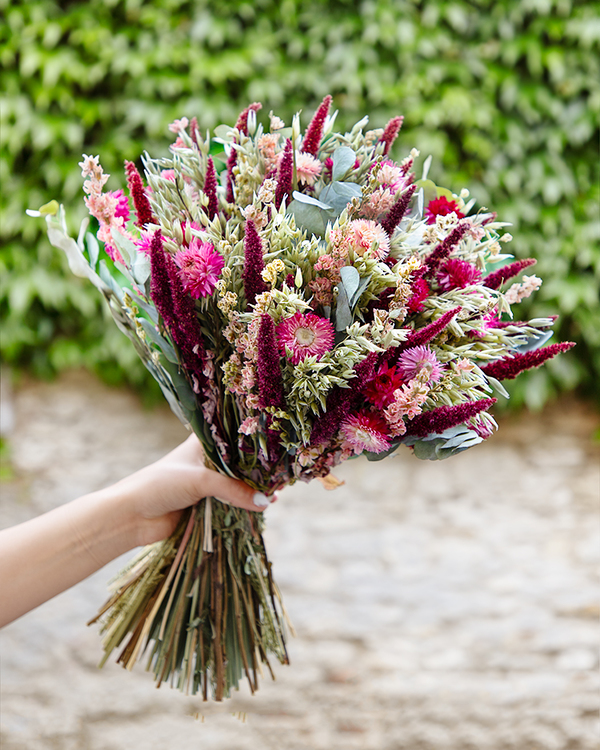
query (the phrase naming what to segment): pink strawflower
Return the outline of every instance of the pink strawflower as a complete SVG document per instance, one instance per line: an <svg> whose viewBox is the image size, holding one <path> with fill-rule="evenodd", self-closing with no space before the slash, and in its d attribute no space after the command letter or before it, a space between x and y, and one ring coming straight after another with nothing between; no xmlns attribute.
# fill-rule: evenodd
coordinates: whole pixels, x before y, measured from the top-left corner
<svg viewBox="0 0 600 750"><path fill-rule="evenodd" d="M179 269L179 276L187 292L194 298L206 297L212 294L224 265L224 259L214 248L212 244L206 242L202 242L194 236L187 249L179 251L174 258Z"/></svg>
<svg viewBox="0 0 600 750"><path fill-rule="evenodd" d="M327 351L332 349L335 335L333 326L331 322L312 313L297 313L295 315L281 322L276 329L277 336L281 353L286 355L286 347L290 350L289 359L295 365L311 356L316 356L318 360Z"/></svg>
<svg viewBox="0 0 600 750"><path fill-rule="evenodd" d="M394 392L402 386L403 382L402 376L395 366L390 367L386 362L381 362L374 377L367 381L363 389L363 394L368 398L369 402L379 409L383 409L388 406L394 399Z"/></svg>
<svg viewBox="0 0 600 750"><path fill-rule="evenodd" d="M341 432L344 439L343 448L352 448L355 454L360 454L365 450L375 453L380 453L391 448L391 443L387 426L384 420L379 415L362 411L355 415L349 417L341 424Z"/></svg>
<svg viewBox="0 0 600 750"><path fill-rule="evenodd" d="M377 181L385 188L389 188L393 194L406 185L406 177L402 169L391 160L385 160L382 164L380 169L377 174Z"/></svg>
<svg viewBox="0 0 600 750"><path fill-rule="evenodd" d="M481 278L481 271L474 265L466 261L454 258L450 258L440 269L437 279L439 287L443 291L449 291L459 288L464 288L478 282Z"/></svg>
<svg viewBox="0 0 600 750"><path fill-rule="evenodd" d="M296 173L299 182L311 186L314 184L322 169L322 163L316 158L310 154L298 151L296 151Z"/></svg>
<svg viewBox="0 0 600 750"><path fill-rule="evenodd" d="M427 346L416 346L407 350L400 355L397 365L399 371L403 379L407 381L414 379L422 375L423 371L428 375L426 382L428 386L439 380L442 375L442 367L433 351Z"/></svg>
<svg viewBox="0 0 600 750"><path fill-rule="evenodd" d="M389 254L389 238L383 227L373 220L361 219L351 221L350 226L351 231L350 238L350 242L356 253L362 256L366 254L371 257L381 260Z"/></svg>
<svg viewBox="0 0 600 750"><path fill-rule="evenodd" d="M425 218L427 218L429 224L434 224L437 216L445 216L452 213L456 214L457 218L464 218L464 214L459 209L458 205L455 200L449 201L444 195L429 202L425 211Z"/></svg>

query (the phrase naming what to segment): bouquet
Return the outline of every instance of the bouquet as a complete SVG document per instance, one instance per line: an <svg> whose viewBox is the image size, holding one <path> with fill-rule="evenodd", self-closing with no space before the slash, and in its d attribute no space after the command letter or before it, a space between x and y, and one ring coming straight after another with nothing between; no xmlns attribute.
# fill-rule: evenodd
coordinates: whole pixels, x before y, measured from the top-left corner
<svg viewBox="0 0 600 750"><path fill-rule="evenodd" d="M418 180L413 170L419 153L415 148L398 163L389 155L403 119L396 116L383 128L368 130L366 117L345 134L335 131L330 96L326 96L303 133L298 114L289 126L272 113L259 124L260 104L251 104L232 127L223 125L202 135L196 120L178 119L169 127L175 136L168 158L143 157L145 183L134 163L126 162L127 190L105 191L107 179L97 157L83 156L85 203L98 225L97 238L83 226L76 241L68 236L63 209L54 201L31 215L46 215L50 242L65 251L73 273L88 278L106 298L118 327L128 336L180 420L201 439L207 466L243 480L267 496L288 484L318 478L331 488L337 484L330 472L337 464L360 455L376 462L407 445L419 459L443 459L478 444L494 432L493 393L508 396L501 382L571 347L570 342L546 345L554 317L515 322L511 308L542 284L534 275L509 283L535 261L511 261L501 246L512 238L491 211L475 211L467 189L456 195L428 180L429 157ZM287 618L261 535L263 516L205 498L186 512L171 538L143 549L113 582L113 593L100 612L106 657L120 646L118 660L129 670L144 651L158 683L169 680L181 690L221 700L246 677L252 692L273 658L286 663Z"/></svg>

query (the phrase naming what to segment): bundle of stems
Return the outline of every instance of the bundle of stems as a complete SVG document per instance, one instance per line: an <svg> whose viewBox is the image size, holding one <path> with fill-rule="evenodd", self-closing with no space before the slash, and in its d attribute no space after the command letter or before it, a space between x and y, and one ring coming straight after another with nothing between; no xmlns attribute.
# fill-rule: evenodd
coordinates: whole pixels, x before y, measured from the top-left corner
<svg viewBox="0 0 600 750"><path fill-rule="evenodd" d="M263 674L262 664L275 679L268 655L273 655L282 663L289 663L285 639L288 622L279 591L273 579L261 532L263 521L261 515L226 505L212 498L205 498L184 513L174 533L167 539L144 548L112 582L113 594L88 625L100 620L102 625L104 656L99 666L127 639L117 661L130 671L143 653L148 652L147 671L153 670L158 687L166 680L186 694L202 694L204 701L211 695L217 702L228 696L245 675L252 693L258 689L258 676Z"/></svg>

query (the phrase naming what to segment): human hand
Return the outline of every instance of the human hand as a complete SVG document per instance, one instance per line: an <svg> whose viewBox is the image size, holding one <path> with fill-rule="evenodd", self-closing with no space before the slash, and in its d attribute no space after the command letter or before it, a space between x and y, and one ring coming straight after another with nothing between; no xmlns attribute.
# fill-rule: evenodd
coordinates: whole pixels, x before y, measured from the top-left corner
<svg viewBox="0 0 600 750"><path fill-rule="evenodd" d="M268 497L257 492L242 481L227 477L204 466L202 447L197 437L192 434L180 445L161 459L119 482L111 488L121 496L134 517L134 523L128 524L138 538L132 546L148 544L166 538L174 531L183 509L197 503L201 498L212 496L223 502L251 511L262 512L277 496Z"/></svg>

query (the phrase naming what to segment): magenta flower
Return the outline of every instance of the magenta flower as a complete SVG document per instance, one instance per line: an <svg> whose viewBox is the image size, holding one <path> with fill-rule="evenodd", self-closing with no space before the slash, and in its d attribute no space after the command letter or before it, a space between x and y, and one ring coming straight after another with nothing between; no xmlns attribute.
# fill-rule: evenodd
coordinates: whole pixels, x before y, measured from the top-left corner
<svg viewBox="0 0 600 750"><path fill-rule="evenodd" d="M435 273L440 264L445 260L460 241L468 229L468 223L464 222L454 228L443 241L439 243L429 255L425 259L425 264L426 270L425 275L429 275Z"/></svg>
<svg viewBox="0 0 600 750"><path fill-rule="evenodd" d="M429 202L425 211L425 218L427 218L429 224L434 224L438 215L444 216L454 212L458 218L464 218L464 214L459 210L458 205L454 200L449 201L444 195Z"/></svg>
<svg viewBox="0 0 600 750"><path fill-rule="evenodd" d="M429 295L429 286L425 280L421 278L417 278L412 283L413 293L407 303L408 310L412 313L421 312L424 308L423 302Z"/></svg>
<svg viewBox="0 0 600 750"><path fill-rule="evenodd" d="M382 227L390 237L395 229L401 221L406 213L413 195L416 189L416 185L411 185L404 191L400 197L392 206L382 221Z"/></svg>
<svg viewBox="0 0 600 750"><path fill-rule="evenodd" d="M259 397L259 406L263 409L267 407L280 407L284 404L283 387L274 323L271 317L264 313L261 317L257 344L258 345L257 373Z"/></svg>
<svg viewBox="0 0 600 750"><path fill-rule="evenodd" d="M383 409L391 404L394 399L394 392L401 387L403 383L403 379L400 373L395 366L390 367L386 362L382 362L379 366L375 375L369 379L363 389L363 393L370 402L379 409Z"/></svg>
<svg viewBox="0 0 600 750"><path fill-rule="evenodd" d="M407 381L417 378L424 371L428 374L427 385L430 385L439 380L442 374L442 367L433 351L428 346L416 346L407 350L400 355L397 365L399 371L403 379Z"/></svg>
<svg viewBox="0 0 600 750"><path fill-rule="evenodd" d="M331 322L312 313L303 314L298 312L293 316L283 321L276 328L277 337L281 353L286 356L286 347L290 350L289 359L295 365L306 358L315 355L319 360L322 355L333 347L335 333Z"/></svg>
<svg viewBox="0 0 600 750"><path fill-rule="evenodd" d="M244 289L247 305L255 304L256 296L264 292L267 288L262 276L262 271L264 267L262 243L254 222L249 218L246 223L244 245L244 266L242 276L244 285Z"/></svg>
<svg viewBox="0 0 600 750"><path fill-rule="evenodd" d="M128 199L121 188L120 190L107 193L114 198L117 202L114 213L115 217L124 219L124 223L128 222L130 218L130 211Z"/></svg>
<svg viewBox="0 0 600 750"><path fill-rule="evenodd" d="M179 276L187 292L195 299L210 296L214 290L224 265L224 259L215 249L211 243L201 241L195 236L187 249L179 251L175 256L175 261L179 269Z"/></svg>
<svg viewBox="0 0 600 750"><path fill-rule="evenodd" d="M376 414L362 411L355 415L349 417L341 424L341 430L344 440L342 448L352 448L355 454L360 454L365 450L375 453L380 453L391 448L391 443L386 422Z"/></svg>
<svg viewBox="0 0 600 750"><path fill-rule="evenodd" d="M490 377L493 377L499 380L504 380L513 379L524 370L534 368L539 366L549 359L560 353L564 352L575 346L575 342L561 342L537 349L532 351L521 353L516 352L510 356L502 358L482 367L483 372Z"/></svg>
<svg viewBox="0 0 600 750"><path fill-rule="evenodd" d="M478 282L481 278L481 271L472 264L460 259L450 258L441 268L437 277L438 285L442 291L449 291L459 288L464 288Z"/></svg>
<svg viewBox="0 0 600 750"><path fill-rule="evenodd" d="M423 437L434 433L439 434L452 427L464 423L479 413L488 409L496 402L496 398L486 398L475 401L468 401L452 406L444 405L422 413L416 416L407 423L407 433L414 436Z"/></svg>

